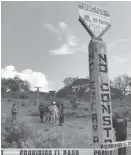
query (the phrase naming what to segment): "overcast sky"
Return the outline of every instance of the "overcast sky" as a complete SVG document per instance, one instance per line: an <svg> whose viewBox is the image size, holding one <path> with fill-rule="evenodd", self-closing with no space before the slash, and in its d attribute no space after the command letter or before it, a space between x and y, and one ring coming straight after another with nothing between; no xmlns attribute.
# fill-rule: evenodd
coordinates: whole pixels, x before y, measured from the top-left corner
<svg viewBox="0 0 131 155"><path fill-rule="evenodd" d="M43 91L47 91L50 89L58 89L62 86L62 82L64 78L70 76L87 77L89 73L88 66L88 44L90 40L90 36L89 35L78 21L78 2L2 2L2 19L1 17L2 23L2 73L2 77L12 77L18 75L24 79L28 79L32 83L32 87L39 85L43 87ZM89 2L91 3L100 6L109 10L111 15L111 20L112 26L106 33L103 37L107 44L108 50L109 73L110 79L120 74L125 73L131 76L131 2L110 2L106 1L104 2Z"/></svg>

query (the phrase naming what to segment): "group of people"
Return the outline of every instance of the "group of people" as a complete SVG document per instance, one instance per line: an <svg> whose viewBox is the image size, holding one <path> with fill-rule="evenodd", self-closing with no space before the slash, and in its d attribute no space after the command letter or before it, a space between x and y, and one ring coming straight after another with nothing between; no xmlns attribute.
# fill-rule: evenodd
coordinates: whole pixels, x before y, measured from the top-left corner
<svg viewBox="0 0 131 155"><path fill-rule="evenodd" d="M59 125L62 126L64 122L64 108L63 104L61 104L57 105L55 101L52 101L50 105L46 105L43 103L42 102L39 106L39 111L41 122L44 122L43 120L45 116L45 122L53 123L53 124L57 124L57 121L59 121Z"/></svg>
<svg viewBox="0 0 131 155"><path fill-rule="evenodd" d="M45 122L47 122L55 124L56 124L58 120L61 127L64 122L64 108L63 104L59 104L57 105L55 101L52 101L50 105L40 104L39 106L39 110L41 122L43 122L44 115L45 117ZM118 142L119 141L125 141L127 138L127 120L123 117L117 112L115 112L113 118L113 127L115 130L116 141ZM12 121L15 121L16 119L17 111L16 104L13 104L13 106L11 110L12 110ZM126 149L125 147L123 148L119 148L118 151L118 155L126 155Z"/></svg>
<svg viewBox="0 0 131 155"><path fill-rule="evenodd" d="M43 103L42 102L39 106L39 113L41 121L42 122L44 122L43 118L44 119L45 116L45 122L54 123L52 124L57 124L58 120L59 121L59 125L62 126L64 123L64 105L62 104L56 105L56 103L57 102L53 101L52 100L51 105L46 105ZM18 113L17 110L16 104L13 104L13 107L11 108L12 116L12 124L16 121L17 113Z"/></svg>

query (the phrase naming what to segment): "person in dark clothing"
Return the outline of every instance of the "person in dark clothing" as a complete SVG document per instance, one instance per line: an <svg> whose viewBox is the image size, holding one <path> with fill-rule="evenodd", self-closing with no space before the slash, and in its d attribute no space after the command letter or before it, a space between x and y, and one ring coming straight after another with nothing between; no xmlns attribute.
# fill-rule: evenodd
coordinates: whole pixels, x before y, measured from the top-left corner
<svg viewBox="0 0 131 155"><path fill-rule="evenodd" d="M59 124L61 127L64 122L64 107L62 103L61 106L59 108Z"/></svg>
<svg viewBox="0 0 131 155"><path fill-rule="evenodd" d="M47 104L45 107L45 113L46 117L45 121L48 122L50 122L49 112L49 108Z"/></svg>
<svg viewBox="0 0 131 155"><path fill-rule="evenodd" d="M13 104L13 107L11 108L12 114L12 123L13 125L14 121L16 121L16 117L17 113L16 104Z"/></svg>
<svg viewBox="0 0 131 155"><path fill-rule="evenodd" d="M118 113L115 113L115 115L113 119L113 127L115 130L116 139L117 143L119 141L125 141L127 138L127 120L119 115ZM126 148L125 147L123 148L118 148L118 155L126 155Z"/></svg>
<svg viewBox="0 0 131 155"><path fill-rule="evenodd" d="M45 110L45 106L41 104L40 106L39 104L39 109L41 122L42 124L44 115Z"/></svg>

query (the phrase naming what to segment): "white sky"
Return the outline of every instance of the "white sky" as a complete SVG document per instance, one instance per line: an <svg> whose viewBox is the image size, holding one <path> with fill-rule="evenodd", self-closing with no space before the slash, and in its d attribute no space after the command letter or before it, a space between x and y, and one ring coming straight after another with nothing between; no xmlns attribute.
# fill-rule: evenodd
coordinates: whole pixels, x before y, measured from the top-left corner
<svg viewBox="0 0 131 155"><path fill-rule="evenodd" d="M2 50L2 76L10 77L16 74L26 79L32 83L32 89L35 85L39 85L43 87L43 91L47 91L50 89L58 89L62 86L62 82L64 78L70 76L77 77L87 77L89 73L88 68L88 46L90 39L89 35L78 21L78 6L77 2L17 2L13 2L2 2L2 11L1 20L2 36L1 40ZM107 44L107 48L109 65L109 75L111 79L119 74L125 73L131 76L131 49L131 2L112 2L104 1L102 2L89 2L99 6L100 6L109 10L111 15L111 19L112 27L108 30L104 36L104 40L105 40Z"/></svg>

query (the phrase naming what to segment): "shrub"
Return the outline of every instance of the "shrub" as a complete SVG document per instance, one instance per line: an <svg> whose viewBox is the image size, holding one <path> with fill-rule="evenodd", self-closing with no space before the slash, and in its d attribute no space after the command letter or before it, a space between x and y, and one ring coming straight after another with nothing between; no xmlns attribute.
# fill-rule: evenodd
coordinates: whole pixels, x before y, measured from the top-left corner
<svg viewBox="0 0 131 155"><path fill-rule="evenodd" d="M90 109L88 108L84 108L84 111L88 111Z"/></svg>
<svg viewBox="0 0 131 155"><path fill-rule="evenodd" d="M61 136L60 132L54 129L51 129L47 131L40 130L37 134L36 140L35 143L36 148L57 148L61 147Z"/></svg>
<svg viewBox="0 0 131 155"><path fill-rule="evenodd" d="M20 121L22 122L16 122L15 124L11 125L11 119L8 118L10 117L5 117L5 115L3 115L2 118L2 131L1 129L2 137L2 142L1 147L4 148L59 148L61 145L61 136L59 133L59 131L51 129L49 130L44 131L42 130L38 131L38 133L37 133L33 130L33 126L31 125L25 124L27 123Z"/></svg>
<svg viewBox="0 0 131 155"><path fill-rule="evenodd" d="M20 105L24 107L30 106L30 101L28 100L23 100L23 98L20 102Z"/></svg>
<svg viewBox="0 0 131 155"><path fill-rule="evenodd" d="M28 97L25 92L21 92L20 94L19 92L19 99L28 99Z"/></svg>
<svg viewBox="0 0 131 155"><path fill-rule="evenodd" d="M36 101L32 101L31 99L30 103L31 107L32 105L35 106L36 106Z"/></svg>
<svg viewBox="0 0 131 155"><path fill-rule="evenodd" d="M12 99L8 99L8 103L12 102Z"/></svg>
<svg viewBox="0 0 131 155"><path fill-rule="evenodd" d="M2 135L2 139L1 144L2 142L2 148L67 148L67 147L71 148L79 146L82 147L86 147L89 145L87 137L84 134L76 136L76 133L73 133L74 128L69 130L72 132L70 133L72 134L63 133L60 126L60 128L58 128L54 127L47 130L40 130L36 132L33 130L33 126L28 124L22 121L18 122L16 122L12 127L10 117L6 117L8 116L2 114L2 129L1 131ZM71 113L71 115L78 115L78 112L73 112L75 113Z"/></svg>
<svg viewBox="0 0 131 155"><path fill-rule="evenodd" d="M21 106L25 107L27 105L25 104L27 103L23 102L22 101Z"/></svg>
<svg viewBox="0 0 131 155"><path fill-rule="evenodd" d="M70 118L87 118L88 116L87 112L77 111L72 111L68 112L65 112L65 117Z"/></svg>
<svg viewBox="0 0 131 155"><path fill-rule="evenodd" d="M36 109L32 109L28 111L28 113L29 111L28 116L39 116L39 111L36 110Z"/></svg>
<svg viewBox="0 0 131 155"><path fill-rule="evenodd" d="M28 142L32 139L33 139L34 135L33 129L31 125L28 125L24 122L18 122L16 121L12 126L11 119L10 117L5 117L5 115L2 115L2 125L1 123L2 129L2 133L1 131L2 139L2 145L1 143L2 148L21 148L25 147L25 143L26 145L28 144L28 147L32 147L34 146L33 141L29 143Z"/></svg>

